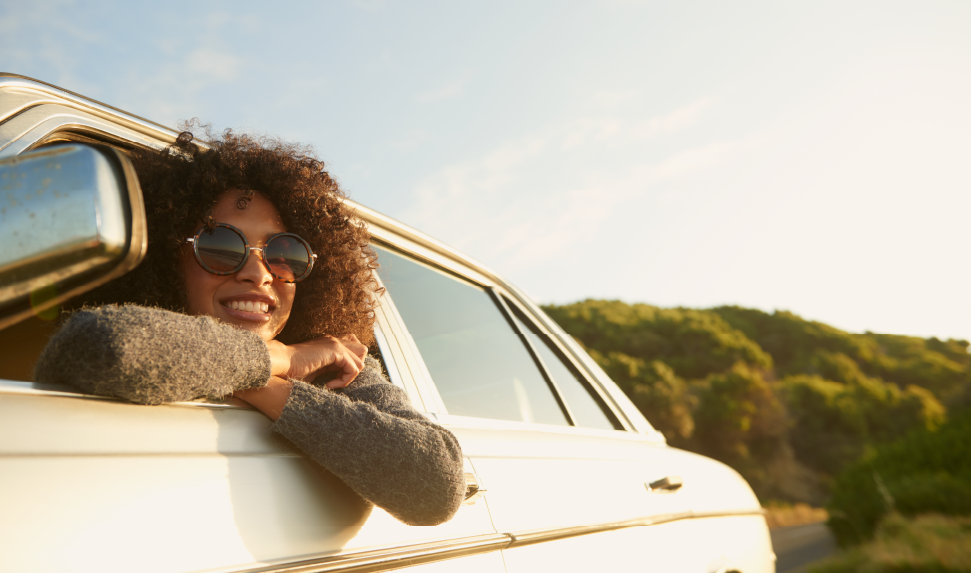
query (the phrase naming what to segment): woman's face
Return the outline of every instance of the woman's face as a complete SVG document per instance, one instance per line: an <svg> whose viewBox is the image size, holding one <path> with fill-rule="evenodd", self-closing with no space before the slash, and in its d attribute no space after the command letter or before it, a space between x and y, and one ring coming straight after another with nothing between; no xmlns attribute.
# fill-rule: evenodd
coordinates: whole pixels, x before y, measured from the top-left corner
<svg viewBox="0 0 971 573"><path fill-rule="evenodd" d="M290 314L295 293L295 285L275 279L264 265L258 252L251 252L244 267L235 274L223 276L213 275L202 268L195 258L191 245L186 244L180 253L179 268L184 278L188 303L187 312L193 315L207 315L256 333L267 341L274 339L283 329ZM241 199L246 196L238 190L229 190L220 197L212 210L213 222L232 225L242 231L251 247L262 247L269 238L275 234L287 231L277 210L269 200L257 193L251 196L251 200ZM198 225L192 232L197 232L203 225ZM266 305L267 311L262 311L262 305Z"/></svg>

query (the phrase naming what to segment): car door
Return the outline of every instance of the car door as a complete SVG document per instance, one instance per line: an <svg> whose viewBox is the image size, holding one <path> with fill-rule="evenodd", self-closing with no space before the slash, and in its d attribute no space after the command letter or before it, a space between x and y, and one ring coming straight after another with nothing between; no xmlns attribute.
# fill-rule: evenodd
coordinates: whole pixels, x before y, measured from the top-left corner
<svg viewBox="0 0 971 573"><path fill-rule="evenodd" d="M229 404L198 402L146 407L79 393L68 387L41 387L28 381L0 380L0 506L1 570L6 571L273 571L300 567L316 571L386 570L411 565L417 570L441 570L443 559L464 570L490 572L504 571L499 549L508 543L508 537L496 534L484 502L463 505L451 522L435 527L408 527L378 508L369 506L341 482L269 430L269 419L254 410ZM19 341L15 353L1 352L0 378L23 378L24 364L37 354L49 329L35 319L0 333L0 341ZM379 323L377 332L388 371L398 372ZM399 376L395 381L414 393ZM32 346L25 341L38 333Z"/></svg>
<svg viewBox="0 0 971 573"><path fill-rule="evenodd" d="M675 491L650 491L646 485L668 478L674 483L677 460L653 453L670 449L656 439L628 429L621 413L569 357L562 341L533 322L527 309L499 286L478 284L461 273L393 248L379 246L379 273L392 301L389 306L399 315L421 361L420 368L428 378L429 401L438 407L437 419L456 434L487 490L484 496L497 532L509 534L512 545L503 551L507 571L576 570L595 564L615 570L644 570L646 550L651 564L669 571L698 569L685 566L681 533L660 524L691 516L689 500Z"/></svg>

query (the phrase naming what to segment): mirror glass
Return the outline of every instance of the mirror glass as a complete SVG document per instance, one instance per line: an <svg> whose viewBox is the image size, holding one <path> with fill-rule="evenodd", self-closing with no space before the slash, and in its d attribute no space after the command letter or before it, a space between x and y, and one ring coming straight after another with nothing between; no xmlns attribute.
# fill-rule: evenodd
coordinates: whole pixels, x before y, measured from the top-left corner
<svg viewBox="0 0 971 573"><path fill-rule="evenodd" d="M0 328L31 316L45 318L44 313L68 298L84 292L133 268L144 254L145 228L140 189L129 159L116 150L80 144L68 144L48 148L0 161L0 244L5 245L0 251Z"/></svg>

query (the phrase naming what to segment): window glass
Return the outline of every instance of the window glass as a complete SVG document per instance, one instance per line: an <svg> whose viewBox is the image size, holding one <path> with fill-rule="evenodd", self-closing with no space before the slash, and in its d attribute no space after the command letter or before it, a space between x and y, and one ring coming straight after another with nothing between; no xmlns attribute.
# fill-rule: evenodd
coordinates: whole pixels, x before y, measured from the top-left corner
<svg viewBox="0 0 971 573"><path fill-rule="evenodd" d="M527 320L516 306L507 300L506 303L512 312L520 334L529 338L560 391L574 418L575 424L580 427L614 430L622 430L623 428L599 398L591 393L581 375L562 357L547 333L541 333L531 321Z"/></svg>
<svg viewBox="0 0 971 573"><path fill-rule="evenodd" d="M381 265L378 273L412 336L449 413L458 415L559 425L570 424L533 358L488 291L454 276L382 248L377 248Z"/></svg>

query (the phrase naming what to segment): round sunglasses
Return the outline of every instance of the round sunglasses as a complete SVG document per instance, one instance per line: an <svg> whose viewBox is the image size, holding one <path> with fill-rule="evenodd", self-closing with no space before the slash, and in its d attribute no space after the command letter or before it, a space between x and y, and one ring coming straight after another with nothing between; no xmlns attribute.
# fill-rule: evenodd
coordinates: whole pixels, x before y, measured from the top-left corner
<svg viewBox="0 0 971 573"><path fill-rule="evenodd" d="M304 279L310 274L317 256L305 240L293 233L281 233L271 236L263 247L251 247L242 231L231 225L223 223L217 223L207 228L205 226L185 242L192 244L196 260L203 269L212 274L221 276L234 274L243 268L249 257L251 251L259 251L263 263L273 277L287 283L294 283Z"/></svg>

